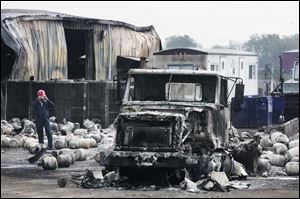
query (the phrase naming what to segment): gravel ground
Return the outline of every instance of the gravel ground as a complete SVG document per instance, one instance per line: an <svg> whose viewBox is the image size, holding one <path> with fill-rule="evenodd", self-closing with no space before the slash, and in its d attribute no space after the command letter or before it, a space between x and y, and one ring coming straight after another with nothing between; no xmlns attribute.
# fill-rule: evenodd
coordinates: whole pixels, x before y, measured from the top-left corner
<svg viewBox="0 0 300 199"><path fill-rule="evenodd" d="M35 165L30 165L26 159L32 156L26 151L22 149L1 149L1 198L7 198L16 197L20 198L43 197L91 197L104 198L111 197L115 198L126 197L141 198L139 197L155 198L159 197L168 198L178 197L183 198L189 197L194 198L205 198L209 197L218 198L242 198L240 197L267 198L273 197L280 198L293 198L299 197L299 177L283 177L265 178L249 177L245 182L250 184L249 189L237 190L223 193L219 192L211 192L191 193L181 190L173 188L171 189L163 189L155 190L147 188L143 188L136 190L126 190L111 188L99 189L91 190L83 189L72 184L68 184L65 188L59 188L57 184L57 179L61 177L69 177L74 174L82 174L87 169L94 171L99 171L102 169L93 159L81 162L75 162L75 164L68 168L59 169L55 171L44 171L42 168Z"/></svg>

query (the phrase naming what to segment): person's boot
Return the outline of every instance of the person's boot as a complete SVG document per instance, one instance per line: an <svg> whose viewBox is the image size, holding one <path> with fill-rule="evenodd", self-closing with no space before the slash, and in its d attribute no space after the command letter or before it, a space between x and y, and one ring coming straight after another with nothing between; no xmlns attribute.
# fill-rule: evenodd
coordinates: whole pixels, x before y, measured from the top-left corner
<svg viewBox="0 0 300 199"><path fill-rule="evenodd" d="M52 146L48 146L47 150L54 150L56 149Z"/></svg>

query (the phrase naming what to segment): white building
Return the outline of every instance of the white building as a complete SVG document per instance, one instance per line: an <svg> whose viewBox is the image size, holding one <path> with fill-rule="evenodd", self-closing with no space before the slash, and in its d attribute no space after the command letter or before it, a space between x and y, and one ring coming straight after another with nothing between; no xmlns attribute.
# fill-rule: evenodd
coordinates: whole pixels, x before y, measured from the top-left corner
<svg viewBox="0 0 300 199"><path fill-rule="evenodd" d="M257 67L258 61L257 54L250 52L237 50L227 49L214 49L192 48L175 48L161 51L154 53L153 60L151 63L151 68L168 68L189 69L194 70L201 69L211 71L219 71L222 75L230 77L241 77L245 85L245 95L258 95L258 65ZM231 88L230 84L228 88Z"/></svg>

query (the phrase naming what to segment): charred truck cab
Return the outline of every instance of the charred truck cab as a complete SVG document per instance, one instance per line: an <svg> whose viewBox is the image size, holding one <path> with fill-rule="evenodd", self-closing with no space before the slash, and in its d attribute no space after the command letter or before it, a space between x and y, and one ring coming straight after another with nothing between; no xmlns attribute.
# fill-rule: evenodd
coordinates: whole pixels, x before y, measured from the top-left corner
<svg viewBox="0 0 300 199"><path fill-rule="evenodd" d="M243 80L236 78L225 77L215 72L183 70L159 69L130 69L120 114L115 121L115 127L117 132L116 145L114 150L110 155L106 163L106 166L123 169L130 168L138 168L195 169L204 175L212 167L211 160L219 158L224 164L218 165L223 170L230 174L232 167L231 156L226 153L226 149L228 145L228 131L230 128L230 111L228 103L228 81L231 80L236 83ZM243 89L238 89L241 91L236 91L236 96L240 95L242 100L243 93ZM242 88L240 83L236 88Z"/></svg>

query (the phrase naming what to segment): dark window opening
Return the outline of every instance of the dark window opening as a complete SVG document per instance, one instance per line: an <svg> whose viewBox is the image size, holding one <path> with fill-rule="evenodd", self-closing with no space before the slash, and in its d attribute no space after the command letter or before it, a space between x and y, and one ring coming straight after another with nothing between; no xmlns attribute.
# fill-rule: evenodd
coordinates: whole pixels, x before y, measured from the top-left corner
<svg viewBox="0 0 300 199"><path fill-rule="evenodd" d="M211 72L212 71L218 71L218 65L214 64L210 65Z"/></svg>
<svg viewBox="0 0 300 199"><path fill-rule="evenodd" d="M134 91L133 95L134 101L166 101L166 96L165 92L166 86L170 79L170 74L162 74L152 75L146 74L144 75L133 75L134 81ZM213 76L201 76L201 77L194 75L173 75L171 81L171 82L176 83L196 83L201 84L202 90L202 102L206 102L213 103L215 102L215 94L217 78Z"/></svg>
<svg viewBox="0 0 300 199"><path fill-rule="evenodd" d="M69 29L65 29L66 42L67 46L68 66L68 79L79 79L83 78L88 79L95 79L94 68L93 51L94 53L93 44L93 36L92 31L82 30Z"/></svg>
<svg viewBox="0 0 300 199"><path fill-rule="evenodd" d="M1 39L1 80L5 79L6 78L10 75L15 62L16 56L14 51L3 42L2 37Z"/></svg>
<svg viewBox="0 0 300 199"><path fill-rule="evenodd" d="M256 77L255 72L255 66L253 65L249 65L249 79L255 79L256 78L255 75Z"/></svg>

